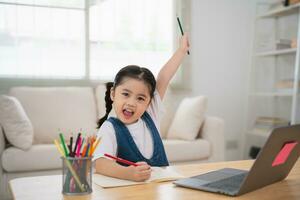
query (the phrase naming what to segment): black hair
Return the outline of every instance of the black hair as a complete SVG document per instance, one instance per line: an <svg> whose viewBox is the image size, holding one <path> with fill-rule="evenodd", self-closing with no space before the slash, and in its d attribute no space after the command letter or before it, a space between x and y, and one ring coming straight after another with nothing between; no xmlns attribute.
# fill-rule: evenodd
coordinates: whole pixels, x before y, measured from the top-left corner
<svg viewBox="0 0 300 200"><path fill-rule="evenodd" d="M114 89L119 85L122 83L125 78L132 78L143 81L148 87L150 92L150 95L151 99L154 95L154 93L156 86L156 81L154 76L150 70L146 68L137 66L135 65L128 65L120 70L116 75L114 81L115 82L110 82L106 83L105 102L106 112L104 116L98 121L98 128L102 127L101 126L108 117L109 114L112 109L112 106L113 102L110 97L110 92L112 88Z"/></svg>

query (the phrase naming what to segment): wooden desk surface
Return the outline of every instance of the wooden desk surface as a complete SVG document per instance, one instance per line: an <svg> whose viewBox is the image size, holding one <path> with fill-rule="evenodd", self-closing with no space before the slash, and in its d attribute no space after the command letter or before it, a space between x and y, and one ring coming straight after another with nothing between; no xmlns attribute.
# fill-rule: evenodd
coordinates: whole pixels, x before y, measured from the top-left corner
<svg viewBox="0 0 300 200"><path fill-rule="evenodd" d="M124 187L104 189L94 184L93 187L93 193L86 196L63 196L61 193L61 184L62 180L61 175L20 178L10 181L10 187L15 200L51 200L71 199L74 200L97 200L120 199L124 200L129 199L146 199L150 200L155 199L163 199L170 200L187 199L191 200L196 199L210 200L225 199L261 199L265 200L268 199L277 200L287 199L291 200L296 199L300 199L300 160L298 160L288 177L284 180L238 197L232 197L206 192L179 187L177 187L171 182L157 183L153 183ZM241 169L249 169L254 161L251 160L244 161L236 161L215 163L174 166L180 173L186 176L191 176L226 167L231 167Z"/></svg>

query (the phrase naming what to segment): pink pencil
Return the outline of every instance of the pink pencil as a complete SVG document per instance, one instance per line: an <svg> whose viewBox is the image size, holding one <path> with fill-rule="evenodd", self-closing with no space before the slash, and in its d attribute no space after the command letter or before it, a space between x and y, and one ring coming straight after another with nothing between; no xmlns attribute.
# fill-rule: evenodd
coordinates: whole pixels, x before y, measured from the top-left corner
<svg viewBox="0 0 300 200"><path fill-rule="evenodd" d="M82 143L81 141L82 141L81 137L79 137L78 142L77 150L76 155L78 158L80 155L80 151Z"/></svg>

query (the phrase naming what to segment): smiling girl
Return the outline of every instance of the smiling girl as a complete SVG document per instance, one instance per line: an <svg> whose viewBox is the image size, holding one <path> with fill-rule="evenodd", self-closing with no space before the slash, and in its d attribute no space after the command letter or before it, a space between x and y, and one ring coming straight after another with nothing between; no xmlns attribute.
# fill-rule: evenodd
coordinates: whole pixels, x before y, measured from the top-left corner
<svg viewBox="0 0 300 200"><path fill-rule="evenodd" d="M183 35L181 39L180 46L166 64L162 68L159 73L156 81L154 76L148 69L134 65L130 65L123 68L117 73L114 82L110 82L106 84L107 90L105 95L106 109L106 115L98 121L98 137L102 137L101 146L95 151L96 172L106 175L118 178L136 181L144 181L151 177L151 166L167 166L169 165L161 138L159 134L160 120L163 111L162 100L169 83L180 65L188 50L189 46L187 35ZM105 153L128 160L137 164L137 166L128 166L105 157ZM108 116L113 107L116 117L108 117Z"/></svg>

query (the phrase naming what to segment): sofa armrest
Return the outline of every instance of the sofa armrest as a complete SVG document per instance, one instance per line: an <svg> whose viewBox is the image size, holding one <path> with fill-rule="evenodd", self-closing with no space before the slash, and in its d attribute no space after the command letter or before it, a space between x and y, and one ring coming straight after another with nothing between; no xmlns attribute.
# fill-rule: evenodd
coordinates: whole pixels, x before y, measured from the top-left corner
<svg viewBox="0 0 300 200"><path fill-rule="evenodd" d="M2 161L2 154L4 150L5 146L5 140L4 135L3 128L0 124L0 199L7 199L6 192L7 194L7 180L4 176L3 174Z"/></svg>
<svg viewBox="0 0 300 200"><path fill-rule="evenodd" d="M208 160L208 161L212 162L219 161L224 161L225 157L225 151L224 138L225 140L224 133L224 120L220 118L214 117L206 117L203 125L200 137L209 141L211 145L211 149L210 156Z"/></svg>
<svg viewBox="0 0 300 200"><path fill-rule="evenodd" d="M3 129L1 125L0 126L0 184L3 184L2 183L3 178L2 176L3 172L2 163L2 154L5 148L5 141ZM0 186L0 192L2 192L1 189L1 185ZM1 194L0 196L1 198Z"/></svg>
<svg viewBox="0 0 300 200"><path fill-rule="evenodd" d="M5 147L5 142L4 133L2 129L2 127L0 124L0 159L2 154L2 153ZM1 164L0 168L2 166Z"/></svg>

